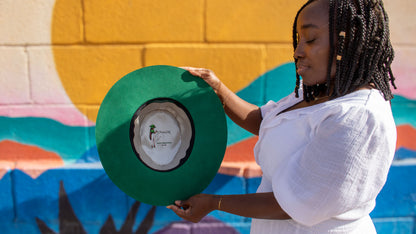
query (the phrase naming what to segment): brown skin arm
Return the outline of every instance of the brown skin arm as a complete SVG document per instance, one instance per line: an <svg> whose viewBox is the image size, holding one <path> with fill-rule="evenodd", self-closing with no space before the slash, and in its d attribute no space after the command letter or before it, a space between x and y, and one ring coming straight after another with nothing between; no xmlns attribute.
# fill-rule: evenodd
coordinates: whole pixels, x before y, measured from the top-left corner
<svg viewBox="0 0 416 234"><path fill-rule="evenodd" d="M260 193L236 195L221 195L199 194L192 197L185 201L176 201L174 205L166 206L176 213L179 217L192 222L198 222L209 213L220 208L219 210L233 214L246 217L262 219L290 219L290 217L280 206L276 200L272 192L268 193Z"/></svg>
<svg viewBox="0 0 416 234"><path fill-rule="evenodd" d="M258 135L260 124L262 120L261 112L259 107L245 101L239 97L221 82L213 72L209 69L188 67L181 67L188 71L193 75L201 78L211 86L218 96L224 105L224 109L227 115L237 124L241 127L254 134Z"/></svg>
<svg viewBox="0 0 416 234"><path fill-rule="evenodd" d="M265 219L290 219L290 217L283 211L272 193L258 193L254 194L230 195L223 196L204 194L198 194L185 201L176 201L174 205L166 206L175 212L179 217L192 222L198 222L209 213L220 208L220 210L233 214L246 217ZM193 75L201 78L210 85L223 103L226 114L237 124L241 127L258 136L260 125L262 120L260 108L243 100L222 83L211 70L202 68L182 67Z"/></svg>

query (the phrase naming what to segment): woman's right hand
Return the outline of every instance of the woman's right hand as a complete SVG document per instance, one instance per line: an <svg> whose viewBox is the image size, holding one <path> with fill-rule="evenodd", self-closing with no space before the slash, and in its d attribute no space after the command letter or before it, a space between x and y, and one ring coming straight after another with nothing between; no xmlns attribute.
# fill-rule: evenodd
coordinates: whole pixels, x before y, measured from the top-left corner
<svg viewBox="0 0 416 234"><path fill-rule="evenodd" d="M180 68L187 70L193 75L201 78L209 85L210 85L217 95L222 84L222 83L218 77L217 77L213 71L205 68L184 67L183 67Z"/></svg>
<svg viewBox="0 0 416 234"><path fill-rule="evenodd" d="M175 204L167 206L166 208L170 209L176 213L180 217L184 219L195 223L200 221L204 217L212 211L219 207L219 196L206 194L197 194L185 201L175 201Z"/></svg>
<svg viewBox="0 0 416 234"><path fill-rule="evenodd" d="M236 123L240 126L253 134L258 135L260 125L262 118L260 108L257 106L249 103L237 96L236 94L223 84L217 76L211 70L203 68L185 67L180 67L190 72L190 74L201 78L209 85L210 85L219 98L223 105L225 111L228 116Z"/></svg>

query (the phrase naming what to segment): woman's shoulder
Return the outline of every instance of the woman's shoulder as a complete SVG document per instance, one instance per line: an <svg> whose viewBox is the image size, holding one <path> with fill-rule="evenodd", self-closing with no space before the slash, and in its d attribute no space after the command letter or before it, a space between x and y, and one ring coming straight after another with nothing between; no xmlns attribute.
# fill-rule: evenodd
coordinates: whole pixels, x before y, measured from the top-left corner
<svg viewBox="0 0 416 234"><path fill-rule="evenodd" d="M328 109L335 108L340 108L345 110L343 111L348 111L354 109L356 110L367 111L371 113L375 113L379 112L390 111L391 112L390 102L385 100L382 94L379 90L375 89L362 89L337 98L329 101L324 104L323 109L328 108Z"/></svg>
<svg viewBox="0 0 416 234"><path fill-rule="evenodd" d="M265 105L261 106L261 110L263 118L273 112L280 112L284 108L295 104L303 99L295 97L295 93L293 91L292 93L283 98L278 101L274 101L272 100L268 101Z"/></svg>
<svg viewBox="0 0 416 234"><path fill-rule="evenodd" d="M380 91L376 89L362 89L348 94L319 104L290 111L285 113L286 117L291 116L295 118L302 116L306 118L308 123L312 125L319 125L324 121L329 122L327 121L343 122L347 118L349 123L356 121L367 121L378 122L376 121L386 122L390 124L394 122L389 101L385 101ZM274 101L270 101L263 106L261 108L263 119L272 117L289 107L303 100L302 97L296 98L294 93L291 94L276 102Z"/></svg>
<svg viewBox="0 0 416 234"><path fill-rule="evenodd" d="M381 124L388 125L391 127L395 126L390 104L390 102L385 100L379 90L375 89L362 89L324 103L324 105L316 110L313 115L315 117L319 116L320 122L323 121L329 122L333 121L339 124L346 124L351 125L348 127L354 128L354 126L359 126L354 124L360 122L360 123L365 122L373 124Z"/></svg>

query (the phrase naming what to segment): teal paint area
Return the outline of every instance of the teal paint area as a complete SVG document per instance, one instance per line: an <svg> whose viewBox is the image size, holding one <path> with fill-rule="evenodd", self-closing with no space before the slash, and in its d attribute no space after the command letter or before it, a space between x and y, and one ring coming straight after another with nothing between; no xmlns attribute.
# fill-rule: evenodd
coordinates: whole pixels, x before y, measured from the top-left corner
<svg viewBox="0 0 416 234"><path fill-rule="evenodd" d="M240 97L245 100L258 106L262 106L271 100L273 101L277 101L293 92L295 87L296 76L294 63L287 63L270 70L259 77L247 86L236 93ZM399 95L395 95L391 102L393 115L397 126L407 124L412 125L416 132L416 100L411 100ZM228 133L228 145L232 145L249 138L253 136L252 134L242 129L227 117Z"/></svg>
<svg viewBox="0 0 416 234"><path fill-rule="evenodd" d="M260 76L249 85L236 93L240 97L250 103L260 106L265 105L269 100L277 101L293 92L296 82L295 63L287 63L273 69ZM254 135L241 128L233 122L227 117L228 137L227 145L231 145L240 142L253 136Z"/></svg>
<svg viewBox="0 0 416 234"><path fill-rule="evenodd" d="M412 127L416 129L416 100L411 100L406 98L399 95L395 95L395 96L391 101L392 109L395 122L397 126L407 124L411 125Z"/></svg>
<svg viewBox="0 0 416 234"><path fill-rule="evenodd" d="M95 138L95 126L89 127L77 127L65 125L51 119L31 117L14 118L4 117L0 117L0 140L13 140L23 144L35 145L46 150L54 152L61 156L66 164L71 163L97 162L99 157L97 152ZM236 93L241 98L251 103L261 106L265 104L270 100L277 101L293 92L295 85L295 67L294 63L288 63L279 66L263 74L246 87ZM397 94L392 101L393 116L397 125L408 124L414 127L416 132L416 101L407 99ZM229 146L247 139L254 135L241 128L233 122L227 116L227 122L228 134L227 145ZM404 149L408 151L400 151L397 158L407 157L416 153L408 149Z"/></svg>
<svg viewBox="0 0 416 234"><path fill-rule="evenodd" d="M0 117L0 141L5 140L12 140L24 144L37 146L45 150L55 152L62 158L65 163L72 163L80 158L90 149L96 145L95 139L95 135L91 133L91 129L95 129L95 127L78 127L68 126L47 118L26 117L18 118Z"/></svg>

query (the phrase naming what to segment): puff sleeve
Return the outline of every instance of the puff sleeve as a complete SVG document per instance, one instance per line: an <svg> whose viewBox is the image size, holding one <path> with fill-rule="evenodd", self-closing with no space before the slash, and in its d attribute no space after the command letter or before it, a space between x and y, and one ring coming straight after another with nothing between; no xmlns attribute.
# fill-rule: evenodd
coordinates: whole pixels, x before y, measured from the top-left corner
<svg viewBox="0 0 416 234"><path fill-rule="evenodd" d="M272 179L272 188L277 201L286 212L297 222L307 226L312 226L328 219L347 214L352 220L367 214L374 208L375 198L385 183L388 171L394 155L396 136L396 130L389 116L385 117L361 107L347 109L349 111L337 112L325 117L314 130L313 136L303 150L291 156L286 165L274 173Z"/></svg>

